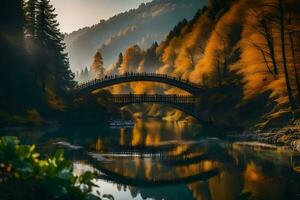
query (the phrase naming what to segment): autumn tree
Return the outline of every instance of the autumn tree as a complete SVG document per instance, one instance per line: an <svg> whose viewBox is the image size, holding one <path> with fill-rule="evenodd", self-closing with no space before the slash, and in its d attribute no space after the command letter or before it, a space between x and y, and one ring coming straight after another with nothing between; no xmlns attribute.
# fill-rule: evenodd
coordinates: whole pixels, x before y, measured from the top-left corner
<svg viewBox="0 0 300 200"><path fill-rule="evenodd" d="M252 9L248 12L249 21L253 30L253 33L259 35L262 40L258 39L257 41L250 41L253 47L261 54L267 70L265 72L272 74L275 80L283 77L285 81L286 92L288 97L290 106L293 111L296 107L296 104L293 92L293 77L295 80L295 86L299 88L298 70L296 65L295 44L293 35L294 33L291 14L288 18L289 11L294 10L293 12L297 13L293 7L297 7L296 1L285 2L281 0L277 0L272 2L263 1L258 4L256 8Z"/></svg>
<svg viewBox="0 0 300 200"><path fill-rule="evenodd" d="M132 72L137 71L138 68L140 64L144 57L144 53L142 49L137 45L136 45L129 47L125 52L123 59L123 60L120 70L119 68L119 73L122 74L126 72Z"/></svg>
<svg viewBox="0 0 300 200"><path fill-rule="evenodd" d="M232 78L235 74L230 70L230 65L236 62L240 57L240 50L233 47L238 42L240 33L240 28L241 27L237 26L231 30L231 34L226 34L215 31L216 37L218 38L219 42L220 45L215 49L213 53L214 61L214 68L213 73L211 78L213 83L217 83L218 86L221 86L226 83L229 83Z"/></svg>
<svg viewBox="0 0 300 200"><path fill-rule="evenodd" d="M214 69L215 73L216 81L217 82L219 87L223 86L222 85L223 79L224 73L223 75L222 64L222 51L220 50L216 50L214 53L215 61L215 65L214 63L215 71Z"/></svg>
<svg viewBox="0 0 300 200"><path fill-rule="evenodd" d="M142 69L138 71L150 72L153 72L161 64L159 60L159 58L156 52L158 46L157 42L154 42L151 46L151 47L146 50L144 56L143 60L141 62L140 67L142 67Z"/></svg>
<svg viewBox="0 0 300 200"><path fill-rule="evenodd" d="M270 8L264 5L257 9L253 9L248 12L248 13L256 22L251 25L255 32L261 35L265 43L261 44L251 42L255 45L253 46L258 49L261 53L266 63L266 64L269 68L268 63L270 59L272 64L272 70L271 72L275 77L279 74L277 61L276 60L275 50L274 31L274 27L276 24L276 18L273 13L265 9L270 9Z"/></svg>
<svg viewBox="0 0 300 200"><path fill-rule="evenodd" d="M94 59L92 65L93 74L95 79L98 79L103 77L104 76L103 59L101 54L98 50L94 56Z"/></svg>
<svg viewBox="0 0 300 200"><path fill-rule="evenodd" d="M296 49L295 44L294 33L293 31L289 31L288 36L289 36L289 40L291 48L292 58L292 64L293 68L294 76L296 83L297 90L299 95L300 95L300 79L298 74L299 74L297 67L296 54Z"/></svg>
<svg viewBox="0 0 300 200"><path fill-rule="evenodd" d="M300 55L299 47L300 23L300 2L295 0L290 1L283 1L283 12L284 24L286 51L286 59L290 80L291 90L291 94L296 108L300 106L299 101L300 89L299 66L298 60ZM296 91L297 96L294 96Z"/></svg>

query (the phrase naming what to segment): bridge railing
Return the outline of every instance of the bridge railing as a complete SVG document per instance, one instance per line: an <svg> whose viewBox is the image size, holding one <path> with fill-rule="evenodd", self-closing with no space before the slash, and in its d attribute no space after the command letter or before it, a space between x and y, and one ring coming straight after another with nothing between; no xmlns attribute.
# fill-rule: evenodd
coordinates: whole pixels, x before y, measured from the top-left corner
<svg viewBox="0 0 300 200"><path fill-rule="evenodd" d="M126 72L122 74L107 75L103 77L98 79L94 79L80 84L75 87L75 89L81 89L87 87L88 87L97 83L106 82L104 81L109 81L120 78L140 77L147 77L160 78L164 78L169 80L173 80L186 84L196 87L200 87L200 85L192 82L191 83L189 79L183 79L180 77L171 76L166 74L155 73L149 72L143 72L139 73L135 72Z"/></svg>
<svg viewBox="0 0 300 200"><path fill-rule="evenodd" d="M187 104L195 104L196 102L197 101L195 96L189 95L164 95L156 94L152 95L144 94L116 94L118 95L113 95L111 96L111 100L115 103L130 103L135 102L133 103L152 102L158 102L162 103L164 102L168 103Z"/></svg>

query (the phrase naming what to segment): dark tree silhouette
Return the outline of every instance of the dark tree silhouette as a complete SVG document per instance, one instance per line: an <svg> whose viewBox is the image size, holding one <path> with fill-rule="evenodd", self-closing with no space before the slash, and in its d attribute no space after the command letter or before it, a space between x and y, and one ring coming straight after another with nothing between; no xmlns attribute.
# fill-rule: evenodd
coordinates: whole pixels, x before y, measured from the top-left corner
<svg viewBox="0 0 300 200"><path fill-rule="evenodd" d="M280 32L281 48L283 63L284 72L286 84L287 92L289 99L290 106L292 111L296 109L296 106L294 98L292 92L289 78L287 62L286 56L286 52L285 35L285 23L284 14L285 16L283 0L278 0L279 10L280 28Z"/></svg>
<svg viewBox="0 0 300 200"><path fill-rule="evenodd" d="M119 69L120 68L122 63L123 63L123 55L121 52L118 57L118 59L116 63L116 69Z"/></svg>
<svg viewBox="0 0 300 200"><path fill-rule="evenodd" d="M32 99L39 95L32 84L30 74L27 66L31 64L28 61L26 52L24 50L24 33L25 19L23 9L23 1L19 0L5 0L1 1L0 12L0 47L1 51L0 58L0 75L1 73L0 83L1 87L0 92L0 111L17 112L21 112L25 106L34 103Z"/></svg>
<svg viewBox="0 0 300 200"><path fill-rule="evenodd" d="M55 11L49 0L41 0L37 5L36 28L36 32L39 50L40 54L39 59L40 73L42 78L41 83L44 90L48 87L53 90L58 94L63 94L70 88L74 86L74 80L73 82L74 75L69 68L69 64L67 55L65 52L65 44L61 41L63 41L63 35L59 31L58 27L59 25L56 19L57 15L53 12Z"/></svg>
<svg viewBox="0 0 300 200"><path fill-rule="evenodd" d="M266 47L261 46L257 44L255 44L255 48L257 48L262 54L265 59L269 58L271 60L272 64L272 69L273 67L272 73L275 77L279 74L278 69L278 65L276 60L275 49L275 45L273 29L274 29L274 24L276 24L276 16L272 15L271 13L264 10L264 9L269 6L263 5L262 4L261 8L252 10L249 13L250 16L256 18L258 21L253 27L254 30L261 35L265 42L266 43Z"/></svg>
<svg viewBox="0 0 300 200"><path fill-rule="evenodd" d="M37 0L28 0L25 4L24 8L26 17L25 16L26 22L26 26L25 24L26 32L25 30L26 36L26 38L35 38L36 19L36 12Z"/></svg>

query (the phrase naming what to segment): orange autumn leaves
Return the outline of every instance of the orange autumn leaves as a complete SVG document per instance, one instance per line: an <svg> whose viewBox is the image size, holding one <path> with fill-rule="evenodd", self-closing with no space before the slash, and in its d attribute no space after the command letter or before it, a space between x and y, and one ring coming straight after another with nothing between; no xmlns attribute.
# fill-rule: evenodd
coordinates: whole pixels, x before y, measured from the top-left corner
<svg viewBox="0 0 300 200"><path fill-rule="evenodd" d="M130 71L139 72L147 71L152 72L163 73L184 78L196 83L204 84L206 78L210 79L211 86L216 86L219 78L212 78L217 75L218 67L227 67L228 73L232 73L241 76L244 91L244 99L250 99L266 91L271 91L270 97L276 100L278 104L284 104L288 102L282 65L282 61L278 25L276 25L276 16L278 11L276 8L277 0L239 0L237 1L227 1L228 7L217 10L217 14L212 14L218 6L211 3L209 7L200 11L200 14L183 26L178 34L159 44L156 48L153 60L157 60L156 65L150 65L145 62L146 51L135 45L127 49L124 55L123 63L118 71L122 73ZM289 35L289 31L300 29L299 10L295 9L300 6L298 0L289 0L285 1L286 7L286 21L287 25L286 36L287 61L291 84L294 90L296 87L296 77L295 68L299 68L299 64L294 62ZM153 83L142 83L133 83L126 86L119 87L118 92L123 91L138 93L154 93L183 94L184 91L164 85ZM250 13L254 12L259 14L263 12L274 17L274 21L270 21L270 33L272 34L275 60L278 66L278 74L274 76L272 64L273 65L268 48L268 44L263 34L254 28L260 22L261 18ZM298 61L300 57L300 37L299 30L293 34L295 50L294 60ZM219 79L219 85L223 83Z"/></svg>

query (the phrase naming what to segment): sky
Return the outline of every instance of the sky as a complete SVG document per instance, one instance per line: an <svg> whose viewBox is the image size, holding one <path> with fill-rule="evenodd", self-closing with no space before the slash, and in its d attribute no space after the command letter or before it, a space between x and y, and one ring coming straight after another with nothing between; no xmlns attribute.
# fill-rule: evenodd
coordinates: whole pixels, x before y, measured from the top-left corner
<svg viewBox="0 0 300 200"><path fill-rule="evenodd" d="M58 14L58 20L60 24L60 28L63 33L69 33L83 27L90 26L98 23L102 19L107 19L121 12L134 8L136 8L142 3L150 2L152 0L50 0L56 9L56 14Z"/></svg>

